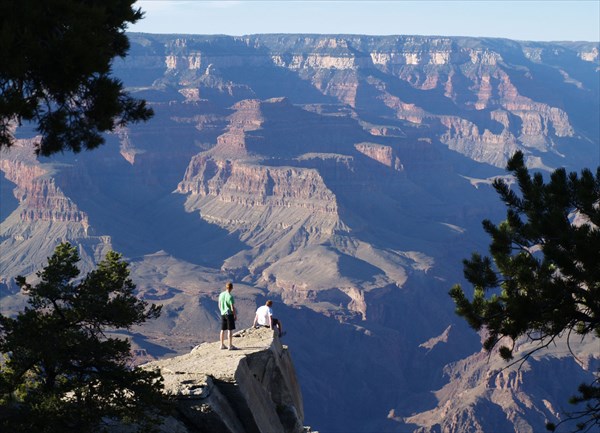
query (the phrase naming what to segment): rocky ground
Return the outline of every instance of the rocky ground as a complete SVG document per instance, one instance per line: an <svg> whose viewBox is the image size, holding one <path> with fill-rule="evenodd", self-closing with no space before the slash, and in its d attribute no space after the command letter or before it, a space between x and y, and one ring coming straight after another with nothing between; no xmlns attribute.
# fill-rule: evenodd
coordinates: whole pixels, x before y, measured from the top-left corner
<svg viewBox="0 0 600 433"><path fill-rule="evenodd" d="M288 349L269 328L249 328L236 333L234 339L236 350L220 349L220 342L200 344L187 354L146 364L144 368L159 368L164 378L165 392L175 397L177 404L177 415L168 419L163 426L164 431L175 432L205 431L226 433L271 432L297 433L311 430L303 426L304 418L302 396Z"/></svg>

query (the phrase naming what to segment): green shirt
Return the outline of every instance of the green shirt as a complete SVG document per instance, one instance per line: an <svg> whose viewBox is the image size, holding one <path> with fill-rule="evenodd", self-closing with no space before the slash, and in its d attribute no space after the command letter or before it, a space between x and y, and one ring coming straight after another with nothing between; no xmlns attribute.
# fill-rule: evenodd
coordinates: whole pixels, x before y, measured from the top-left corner
<svg viewBox="0 0 600 433"><path fill-rule="evenodd" d="M218 303L221 315L233 314L233 310L234 300L233 296L226 290L221 292L219 296Z"/></svg>

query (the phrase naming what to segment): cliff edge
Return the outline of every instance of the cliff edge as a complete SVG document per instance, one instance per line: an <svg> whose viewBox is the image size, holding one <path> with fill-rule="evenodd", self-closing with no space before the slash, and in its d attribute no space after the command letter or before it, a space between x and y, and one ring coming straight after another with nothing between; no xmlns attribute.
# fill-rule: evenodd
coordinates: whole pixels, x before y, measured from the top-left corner
<svg viewBox="0 0 600 433"><path fill-rule="evenodd" d="M220 342L200 344L188 354L145 364L146 368L159 368L164 378L165 391L175 397L177 403L178 420L170 419L168 428L181 432L256 433L271 433L275 432L296 433L311 431L303 426L304 415L301 391L289 352L272 330L265 328L249 328L234 334L234 344L239 350L220 350Z"/></svg>

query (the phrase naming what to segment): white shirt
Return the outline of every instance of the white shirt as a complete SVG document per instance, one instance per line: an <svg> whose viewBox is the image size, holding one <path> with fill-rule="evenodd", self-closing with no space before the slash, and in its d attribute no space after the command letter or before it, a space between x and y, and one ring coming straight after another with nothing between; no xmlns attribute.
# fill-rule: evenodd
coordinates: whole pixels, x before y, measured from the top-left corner
<svg viewBox="0 0 600 433"><path fill-rule="evenodd" d="M270 322L269 317L272 316L272 309L266 305L264 305L260 307L256 310L257 322L260 325L266 326L270 326Z"/></svg>

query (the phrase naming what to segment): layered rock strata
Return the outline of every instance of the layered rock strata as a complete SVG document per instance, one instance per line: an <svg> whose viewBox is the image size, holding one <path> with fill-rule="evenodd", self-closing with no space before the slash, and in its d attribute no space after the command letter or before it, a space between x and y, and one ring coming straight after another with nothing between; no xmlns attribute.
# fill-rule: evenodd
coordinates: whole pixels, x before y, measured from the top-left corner
<svg viewBox="0 0 600 433"><path fill-rule="evenodd" d="M251 97L251 83L233 83L229 78L242 68L281 77L291 73L307 84L302 93L309 94L309 86L323 96L323 101L334 100L358 111L378 112L384 116L383 105L394 111L397 120L409 122L415 126L426 124L442 128L435 134L452 149L478 161L503 167L509 154L520 148L528 153L555 151L556 143L578 136L564 100L550 96L544 91L532 93L528 88L528 82L538 81L540 89L572 84L582 92L594 91L589 78L598 59L598 45L591 43L536 44L525 42L482 40L471 38L428 37L408 36L370 37L350 35L253 35L241 37L202 37L188 36L164 41L165 86L177 82L188 101L210 97L214 91L234 102ZM229 138L232 144L240 139L240 130L234 130ZM249 87L244 91L232 91L234 85ZM498 120L496 110L504 110L507 114Z"/></svg>
<svg viewBox="0 0 600 433"><path fill-rule="evenodd" d="M400 160L394 151L392 147L381 145L374 143L359 143L354 146L357 150L370 158L382 164L399 171L402 170L402 165Z"/></svg>
<svg viewBox="0 0 600 433"><path fill-rule="evenodd" d="M447 294L448 286L462 278L460 259L475 251L484 251L489 242L479 223L483 218L499 221L505 211L490 186L515 150L524 150L529 167L546 170L561 166L572 172L595 163L598 153L598 43L543 43L490 39L407 36L374 37L354 35L256 35L240 37L131 34L131 49L125 61L115 60L114 71L137 97L146 99L156 112L151 122L127 127L94 152L34 161L31 155L7 156L0 186L2 223L0 231L0 293L20 274L33 274L42 267L58 241L67 240L78 246L88 269L113 245L132 262L132 276L142 298L163 304L163 315L132 336L139 359L187 352L193 344L215 337L216 296L226 280L235 281L241 326L250 326L256 306L273 297L289 334L285 340L302 349L295 359L304 393L306 416L326 431L394 431L461 432L478 425L485 432L543 430L543 425L566 401L572 384L585 380L576 368L562 368L573 361L554 353L549 361L530 363L532 370L489 381L487 357L469 356L480 348L479 339L460 327ZM3 315L17 312L18 295L2 297ZM97 239L86 234L84 216L95 231L108 235ZM211 378L204 387L225 395L220 382ZM188 431L185 422L173 419L169 432ZM551 377L565 377L557 389Z"/></svg>
<svg viewBox="0 0 600 433"><path fill-rule="evenodd" d="M269 167L238 161L215 159L201 155L193 158L185 177L178 187L178 192L217 197L223 202L246 206L263 206L267 205L286 208L295 207L309 209L313 212L327 214L336 213L335 197L327 188L319 174L316 170L293 167Z"/></svg>
<svg viewBox="0 0 600 433"><path fill-rule="evenodd" d="M439 402L435 409L407 417L404 421L421 426L414 431L421 433L446 432L474 432L509 431L534 433L545 430L545 422L565 422L565 431L571 431L574 421L566 419L566 413L575 411L578 406L564 407L568 395L573 394L578 383L591 382L600 364L597 339L589 338L574 343L572 349L565 338L561 339L552 347L521 360L534 346L524 341L517 344L520 352L515 355L516 362L509 364L501 360L497 352L490 354L482 351L445 368L444 373L453 379L448 384L434 393ZM573 352L575 357L568 357Z"/></svg>
<svg viewBox="0 0 600 433"><path fill-rule="evenodd" d="M88 217L84 212L80 211L73 201L64 195L60 188L55 184L55 180L49 175L49 170L41 166L33 156L33 143L25 142L17 144L17 150L0 159L0 171L4 172L6 179L15 184L14 194L20 205L19 216L22 221L56 221L81 223L85 231L89 226Z"/></svg>
<svg viewBox="0 0 600 433"><path fill-rule="evenodd" d="M0 226L0 291L14 292L18 290L14 282L14 276L32 274L39 269L58 243L68 241L79 247L83 269L90 269L97 257L101 257L111 246L110 236L89 236L91 231L88 214L80 209L78 205L58 186L56 179L56 169L53 165L39 163L34 154L35 139L17 141L11 148L0 155L0 170L12 188L12 194L16 200L16 207L12 212L8 209L2 209L7 216Z"/></svg>

